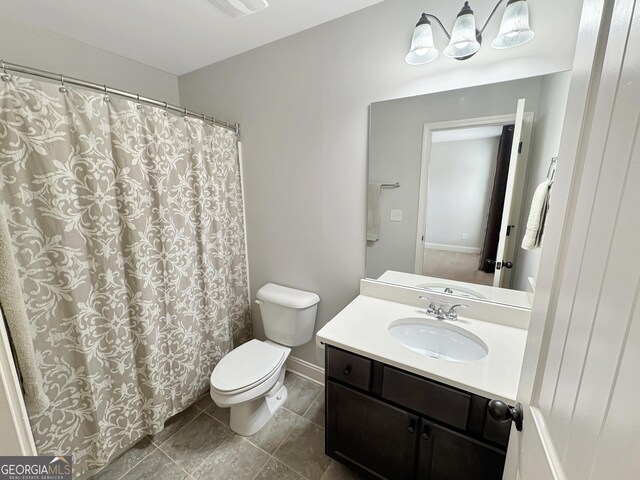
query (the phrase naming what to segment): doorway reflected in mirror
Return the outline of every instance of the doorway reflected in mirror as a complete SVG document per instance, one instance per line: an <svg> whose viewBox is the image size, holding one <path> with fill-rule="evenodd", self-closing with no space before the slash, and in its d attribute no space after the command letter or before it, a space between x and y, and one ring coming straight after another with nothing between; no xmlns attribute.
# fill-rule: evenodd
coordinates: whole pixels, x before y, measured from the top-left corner
<svg viewBox="0 0 640 480"><path fill-rule="evenodd" d="M535 287L541 246L528 250L521 248L531 210L534 193L546 177L551 159L557 155L568 91L570 71L548 75L371 104L368 179L368 233L371 220L377 221L375 240L370 237L367 242L366 278L428 289L434 285L446 294L464 297L467 290L495 302L530 307ZM402 187L391 190L372 189L371 185L399 181ZM378 192L377 198L371 198L371 192Z"/></svg>

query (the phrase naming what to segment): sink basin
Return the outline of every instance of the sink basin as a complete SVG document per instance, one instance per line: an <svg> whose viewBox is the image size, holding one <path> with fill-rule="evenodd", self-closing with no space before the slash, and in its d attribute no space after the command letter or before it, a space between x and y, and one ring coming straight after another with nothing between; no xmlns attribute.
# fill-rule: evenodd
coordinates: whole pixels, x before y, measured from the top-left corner
<svg viewBox="0 0 640 480"><path fill-rule="evenodd" d="M440 321L422 318L405 318L393 322L389 328L389 334L403 346L417 353L434 358L457 362L464 362L482 359L488 354L488 347L479 337L461 328Z"/></svg>
<svg viewBox="0 0 640 480"><path fill-rule="evenodd" d="M425 283L417 285L417 287L436 293L454 295L459 297L481 299L485 299L487 298L483 295L470 289L454 286L443 284L437 284Z"/></svg>

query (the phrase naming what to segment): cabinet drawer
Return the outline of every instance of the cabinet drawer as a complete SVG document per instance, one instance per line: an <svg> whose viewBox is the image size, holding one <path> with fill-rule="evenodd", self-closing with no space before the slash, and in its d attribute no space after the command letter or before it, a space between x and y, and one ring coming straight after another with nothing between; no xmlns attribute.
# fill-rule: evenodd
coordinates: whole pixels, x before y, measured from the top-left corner
<svg viewBox="0 0 640 480"><path fill-rule="evenodd" d="M382 397L395 403L462 430L466 429L471 401L471 395L445 386L426 379L385 366L383 376Z"/></svg>
<svg viewBox="0 0 640 480"><path fill-rule="evenodd" d="M363 390L370 391L371 367L371 360L359 356L333 347L327 347L326 371L328 376Z"/></svg>

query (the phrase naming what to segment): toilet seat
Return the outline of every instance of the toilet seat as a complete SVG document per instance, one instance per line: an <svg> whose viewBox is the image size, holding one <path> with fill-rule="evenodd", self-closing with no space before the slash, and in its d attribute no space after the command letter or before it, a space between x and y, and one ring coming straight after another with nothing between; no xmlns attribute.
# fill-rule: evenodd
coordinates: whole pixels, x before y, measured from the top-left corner
<svg viewBox="0 0 640 480"><path fill-rule="evenodd" d="M288 355L288 349L254 339L233 350L222 359L211 374L211 386L218 393L222 395L235 395L251 389L263 383L280 370Z"/></svg>

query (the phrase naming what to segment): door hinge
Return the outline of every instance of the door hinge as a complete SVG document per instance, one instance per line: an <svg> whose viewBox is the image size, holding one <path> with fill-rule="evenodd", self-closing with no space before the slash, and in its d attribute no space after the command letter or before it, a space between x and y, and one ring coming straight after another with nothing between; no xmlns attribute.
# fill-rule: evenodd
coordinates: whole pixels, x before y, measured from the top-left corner
<svg viewBox="0 0 640 480"><path fill-rule="evenodd" d="M523 142L521 141L519 144L518 148L518 152L519 154L522 153L523 146Z"/></svg>

